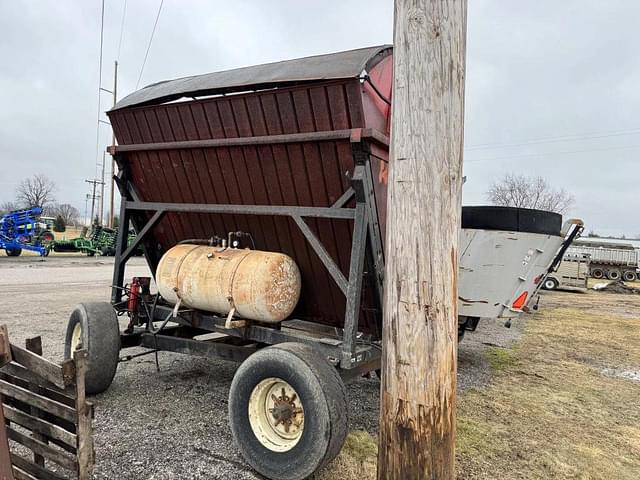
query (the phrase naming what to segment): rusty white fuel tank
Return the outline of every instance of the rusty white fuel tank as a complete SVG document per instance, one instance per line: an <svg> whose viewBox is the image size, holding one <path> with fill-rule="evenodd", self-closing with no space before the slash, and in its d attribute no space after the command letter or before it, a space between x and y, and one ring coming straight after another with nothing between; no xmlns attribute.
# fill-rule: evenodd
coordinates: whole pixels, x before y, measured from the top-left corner
<svg viewBox="0 0 640 480"><path fill-rule="evenodd" d="M156 274L156 281L160 295L173 305L181 298L181 305L226 316L235 306L235 317L269 323L276 323L288 318L299 300L301 285L300 272L295 262L289 256L279 253L245 249L225 248L188 244L180 244L167 251L159 262Z"/></svg>

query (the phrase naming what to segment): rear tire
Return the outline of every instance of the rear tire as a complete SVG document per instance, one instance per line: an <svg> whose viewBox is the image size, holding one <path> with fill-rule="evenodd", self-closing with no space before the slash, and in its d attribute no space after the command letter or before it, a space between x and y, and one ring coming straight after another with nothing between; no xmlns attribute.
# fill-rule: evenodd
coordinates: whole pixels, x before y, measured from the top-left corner
<svg viewBox="0 0 640 480"><path fill-rule="evenodd" d="M6 249L5 252L7 256L14 257L20 256L22 252L22 249Z"/></svg>
<svg viewBox="0 0 640 480"><path fill-rule="evenodd" d="M546 290L554 290L558 288L559 284L559 282L554 278L546 278L543 283L542 287Z"/></svg>
<svg viewBox="0 0 640 480"><path fill-rule="evenodd" d="M593 268L590 273L591 277L592 277L596 279L602 279L604 276L604 271L600 268Z"/></svg>
<svg viewBox="0 0 640 480"><path fill-rule="evenodd" d="M311 346L298 343L283 343L260 350L241 364L234 377L229 394L229 419L234 439L244 458L257 471L264 476L281 480L300 480L308 478L338 455L347 436L347 404L345 387L336 369L317 351ZM286 418L287 426L280 418Z"/></svg>
<svg viewBox="0 0 640 480"><path fill-rule="evenodd" d="M65 359L70 359L76 349L83 349L88 351L88 362L85 383L87 394L94 394L103 392L111 385L117 368L120 346L120 333L117 316L113 308L108 302L79 304L72 312L67 326L65 341Z"/></svg>
<svg viewBox="0 0 640 480"><path fill-rule="evenodd" d="M608 279L613 281L618 280L621 278L621 273L619 269L611 269L607 270L606 274Z"/></svg>
<svg viewBox="0 0 640 480"><path fill-rule="evenodd" d="M637 276L635 272L628 270L623 273L623 280L627 282L633 282L637 280Z"/></svg>

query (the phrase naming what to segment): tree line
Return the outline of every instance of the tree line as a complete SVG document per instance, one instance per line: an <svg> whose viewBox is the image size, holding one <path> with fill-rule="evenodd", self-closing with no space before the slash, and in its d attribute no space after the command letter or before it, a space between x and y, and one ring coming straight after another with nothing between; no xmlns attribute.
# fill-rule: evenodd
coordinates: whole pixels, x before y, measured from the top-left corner
<svg viewBox="0 0 640 480"><path fill-rule="evenodd" d="M564 189L555 188L541 176L530 177L510 173L505 175L502 179L493 183L486 192L487 199L494 205L525 208L542 210L565 214L573 205L575 201L574 197Z"/></svg>
<svg viewBox="0 0 640 480"><path fill-rule="evenodd" d="M21 180L16 189L14 199L0 204L0 215L16 210L38 207L43 208L43 215L56 218L55 225L63 230L66 225L79 223L80 217L80 213L77 208L67 203L58 203L55 198L55 193L57 187L54 181L42 174L37 174Z"/></svg>

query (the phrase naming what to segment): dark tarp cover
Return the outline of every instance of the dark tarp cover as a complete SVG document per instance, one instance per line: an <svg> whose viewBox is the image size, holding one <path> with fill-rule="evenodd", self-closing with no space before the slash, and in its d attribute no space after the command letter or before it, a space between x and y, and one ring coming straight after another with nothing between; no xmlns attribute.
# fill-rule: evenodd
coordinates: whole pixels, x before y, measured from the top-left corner
<svg viewBox="0 0 640 480"><path fill-rule="evenodd" d="M392 47L388 45L382 45L329 54L313 56L193 76L159 82L145 87L128 95L116 104L113 110L137 106L163 103L183 98L228 93L304 83L313 81L352 78L360 76L363 70L367 70L391 53Z"/></svg>

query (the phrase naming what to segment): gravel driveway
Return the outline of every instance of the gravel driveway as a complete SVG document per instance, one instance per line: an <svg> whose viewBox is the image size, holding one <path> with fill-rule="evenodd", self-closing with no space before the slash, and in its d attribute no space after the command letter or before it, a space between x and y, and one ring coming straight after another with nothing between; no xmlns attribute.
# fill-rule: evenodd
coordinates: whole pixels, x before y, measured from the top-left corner
<svg viewBox="0 0 640 480"><path fill-rule="evenodd" d="M161 351L158 372L152 355L140 357L120 365L113 384L108 391L93 398L95 409L96 478L101 479L255 479L259 478L244 462L233 443L227 420L227 399L229 387L237 365L226 361L196 358ZM54 360L62 360L64 334L69 313L78 302L109 301L113 258L74 256L52 256L43 261L37 257L0 258L0 324L7 324L12 341L23 346L25 338L42 335L45 356ZM476 333L468 333L459 348L459 389L485 384L489 380L490 370L483 354L488 344L507 346L519 336L522 321L518 320L511 329L504 328L501 322L482 321ZM373 433L377 431L379 382L374 378L363 378L348 386L351 411L351 428L366 430ZM129 263L125 277L149 275L143 258L134 258Z"/></svg>

